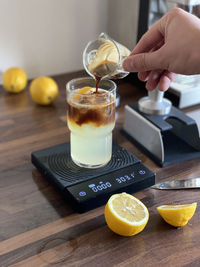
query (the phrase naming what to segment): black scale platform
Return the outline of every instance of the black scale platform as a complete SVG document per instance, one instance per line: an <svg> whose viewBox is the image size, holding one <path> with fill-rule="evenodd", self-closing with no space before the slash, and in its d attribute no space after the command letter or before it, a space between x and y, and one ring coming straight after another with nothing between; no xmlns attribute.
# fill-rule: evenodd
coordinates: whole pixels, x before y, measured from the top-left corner
<svg viewBox="0 0 200 267"><path fill-rule="evenodd" d="M106 203L112 194L122 192L133 193L151 186L155 184L155 174L147 168L133 155L124 149L113 143L113 152L111 161L103 167L95 169L88 169L79 167L71 160L70 153L70 147L69 143L65 143L38 151L32 153L31 158L32 162L36 167L53 185L64 197L71 206L78 212L84 212L102 205Z"/></svg>

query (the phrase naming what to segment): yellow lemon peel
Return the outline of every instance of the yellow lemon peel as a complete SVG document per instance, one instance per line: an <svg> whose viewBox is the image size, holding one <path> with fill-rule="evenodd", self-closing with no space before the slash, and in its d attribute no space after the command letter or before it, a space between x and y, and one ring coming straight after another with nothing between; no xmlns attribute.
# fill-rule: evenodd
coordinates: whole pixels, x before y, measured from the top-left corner
<svg viewBox="0 0 200 267"><path fill-rule="evenodd" d="M14 68L10 68L4 72L2 77L3 87L8 91L12 93L18 93L20 92L26 87L27 83L27 76L23 69L16 67L12 67Z"/></svg>
<svg viewBox="0 0 200 267"><path fill-rule="evenodd" d="M111 196L107 203L105 207L105 216L106 222L109 228L114 232L120 235L125 236L130 236L135 235L142 231L145 227L147 223L149 218L149 214L148 210L144 204L138 199L129 194L125 193L121 193L119 194L115 194Z"/></svg>
<svg viewBox="0 0 200 267"><path fill-rule="evenodd" d="M59 92L58 86L56 82L51 78L46 76L42 76L33 80L30 85L30 94L34 102L35 102L41 105L48 105L52 103L56 98Z"/></svg>
<svg viewBox="0 0 200 267"><path fill-rule="evenodd" d="M197 206L197 202L195 202L191 204L177 205L162 205L158 207L157 206L157 210L163 219L169 224L176 227L185 226L188 222L193 216L195 212Z"/></svg>

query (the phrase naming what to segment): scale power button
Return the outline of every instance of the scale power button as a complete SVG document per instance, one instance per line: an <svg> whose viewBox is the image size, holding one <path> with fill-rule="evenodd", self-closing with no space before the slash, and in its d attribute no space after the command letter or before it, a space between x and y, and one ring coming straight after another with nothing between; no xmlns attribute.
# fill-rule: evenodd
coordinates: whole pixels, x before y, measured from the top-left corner
<svg viewBox="0 0 200 267"><path fill-rule="evenodd" d="M146 171L142 169L138 171L140 175L144 175L146 172Z"/></svg>
<svg viewBox="0 0 200 267"><path fill-rule="evenodd" d="M80 191L79 194L79 196L84 197L82 196L86 196L86 192L84 191Z"/></svg>

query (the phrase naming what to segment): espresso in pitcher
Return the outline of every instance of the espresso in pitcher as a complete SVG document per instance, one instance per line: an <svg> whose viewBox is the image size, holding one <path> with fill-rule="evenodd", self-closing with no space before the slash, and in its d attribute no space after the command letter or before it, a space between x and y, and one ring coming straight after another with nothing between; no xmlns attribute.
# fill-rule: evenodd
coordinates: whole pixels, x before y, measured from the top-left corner
<svg viewBox="0 0 200 267"><path fill-rule="evenodd" d="M94 58L90 63L88 67L89 70L91 74L95 77L96 83L96 93L98 93L98 86L100 82L100 80L109 75L109 74L114 72L117 67L118 57L118 52L115 46L111 41L107 40L106 41L106 42L101 45L98 49Z"/></svg>

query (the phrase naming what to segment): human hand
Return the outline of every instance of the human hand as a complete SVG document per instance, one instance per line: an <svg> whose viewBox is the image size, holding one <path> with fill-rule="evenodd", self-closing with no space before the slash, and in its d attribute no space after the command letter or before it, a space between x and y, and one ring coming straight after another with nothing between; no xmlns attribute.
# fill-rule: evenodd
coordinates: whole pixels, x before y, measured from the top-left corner
<svg viewBox="0 0 200 267"><path fill-rule="evenodd" d="M129 57L124 61L123 66L126 71L133 72L138 72L138 78L143 81L147 81L146 86L147 90L153 90L158 86L159 90L165 91L169 88L171 81L175 78L176 73L188 75L195 74L200 74L200 19L191 14L190 14L179 8L176 8L171 10L167 13L158 21L145 33L131 53Z"/></svg>

